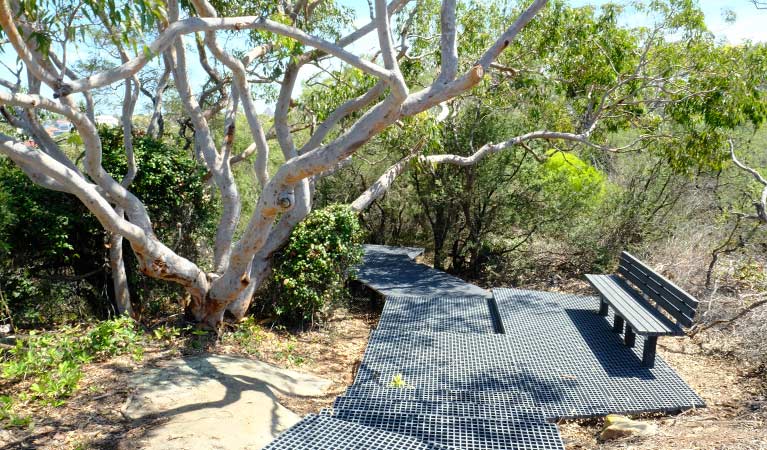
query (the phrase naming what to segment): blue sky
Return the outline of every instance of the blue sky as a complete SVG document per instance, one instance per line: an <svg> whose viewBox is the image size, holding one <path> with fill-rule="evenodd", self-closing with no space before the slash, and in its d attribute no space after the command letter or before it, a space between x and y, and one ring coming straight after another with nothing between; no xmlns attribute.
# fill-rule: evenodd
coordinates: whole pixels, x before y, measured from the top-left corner
<svg viewBox="0 0 767 450"><path fill-rule="evenodd" d="M757 10L750 0L736 0L732 1L716 0L701 0L699 4L704 12L708 27L720 41L735 44L748 40L756 42L767 42L767 10ZM369 9L367 0L340 0L341 4L351 7L355 12L355 24L362 25L369 21ZM350 47L351 51L358 54L370 54L377 45L377 38L375 33L371 33ZM117 103L103 102L98 113L119 115L119 107ZM0 56L1 61L11 66L15 65L15 55L9 50ZM575 6L591 5L598 6L607 2L603 1L572 0L571 4ZM310 67L302 70L300 77L302 81L317 73L318 69ZM736 21L728 24L724 19L726 10L732 10L736 16ZM633 16L629 13L623 18L629 25L633 20L644 21L641 17ZM259 110L271 109L266 103L257 101ZM204 79L201 69L197 69L200 76L195 76L196 71L192 73L191 79ZM199 66L193 63L196 58L189 57L190 65L194 67ZM140 104L136 113L142 113L144 108ZM5 69L0 69L0 77L7 74Z"/></svg>
<svg viewBox="0 0 767 450"><path fill-rule="evenodd" d="M748 40L755 42L767 42L767 10L758 10L750 0L735 0L731 1L717 0L699 0L698 4L704 12L707 26L718 39L733 44L738 44ZM570 2L573 6L591 5L597 6L608 2L602 1L574 0ZM728 10L734 11L737 20L733 23L725 23L724 12ZM630 20L631 16L627 15L625 20Z"/></svg>

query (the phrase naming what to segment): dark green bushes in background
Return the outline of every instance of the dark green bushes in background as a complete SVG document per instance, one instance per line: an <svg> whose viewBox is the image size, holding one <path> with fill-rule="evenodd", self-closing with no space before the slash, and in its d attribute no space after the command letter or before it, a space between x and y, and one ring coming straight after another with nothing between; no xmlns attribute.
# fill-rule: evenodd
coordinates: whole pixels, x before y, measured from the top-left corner
<svg viewBox="0 0 767 450"><path fill-rule="evenodd" d="M96 220L74 196L41 188L32 183L16 166L6 159L0 159L0 290L7 301L16 324L21 327L46 326L93 316L103 318L113 313L111 278L108 259L107 236ZM215 202L204 192L204 173L188 152L142 135L136 135L134 142L138 173L130 189L147 205L157 234L184 256L195 257L212 231ZM134 304L151 312L164 306L163 299L181 295L174 286L148 279L138 272L132 253L126 244L125 259ZM121 128L100 128L104 148L103 165L116 179L120 180L127 169Z"/></svg>

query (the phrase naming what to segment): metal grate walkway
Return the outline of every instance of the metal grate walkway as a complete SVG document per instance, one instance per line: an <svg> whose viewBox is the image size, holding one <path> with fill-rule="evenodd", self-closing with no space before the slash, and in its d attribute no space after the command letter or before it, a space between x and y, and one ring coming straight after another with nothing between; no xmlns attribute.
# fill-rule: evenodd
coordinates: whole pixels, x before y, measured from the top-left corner
<svg viewBox="0 0 767 450"><path fill-rule="evenodd" d="M414 258L421 253L423 249L400 248L376 245L364 245L363 264L359 268L357 279L370 288L386 297L403 296L438 297L491 296L490 292L446 273L415 262Z"/></svg>
<svg viewBox="0 0 767 450"><path fill-rule="evenodd" d="M612 312L608 320L595 314L599 306L598 298L556 293L510 289L494 289L493 293L505 331L504 338L508 340L524 383L524 389L531 394L546 416L553 419L602 416L610 413L671 412L705 406L703 400L658 356L654 369L641 366L641 337L637 335L637 345L633 348L624 347L621 336L611 331Z"/></svg>
<svg viewBox="0 0 767 450"><path fill-rule="evenodd" d="M371 336L353 385L335 401L332 411L308 417L278 437L267 449L344 449L348 448L447 449L513 449L536 450L563 449L563 444L554 421L565 418L602 416L611 413L668 412L705 406L699 396L659 357L653 369L642 367L640 351L625 347L603 316L597 316L598 298L512 289L493 289L493 298L452 294L447 296L388 297L377 329ZM393 258L409 259L390 251ZM428 284L427 278L416 284Z"/></svg>

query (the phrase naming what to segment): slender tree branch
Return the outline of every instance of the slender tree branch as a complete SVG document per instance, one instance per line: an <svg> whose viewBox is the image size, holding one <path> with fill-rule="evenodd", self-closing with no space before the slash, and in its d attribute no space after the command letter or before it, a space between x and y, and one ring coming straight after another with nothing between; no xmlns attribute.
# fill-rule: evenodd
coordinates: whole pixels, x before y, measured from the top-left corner
<svg viewBox="0 0 767 450"><path fill-rule="evenodd" d="M764 223L767 223L767 180L756 170L747 166L739 161L736 156L733 141L729 139L729 143L731 158L735 165L742 170L748 173L759 183L763 186L762 192L758 201L753 203L756 210L759 220Z"/></svg>
<svg viewBox="0 0 767 450"><path fill-rule="evenodd" d="M441 29L440 48L441 70L440 74L437 80L438 83L446 83L454 80L458 69L458 58L456 38L457 31L456 20L456 0L443 0L440 13Z"/></svg>
<svg viewBox="0 0 767 450"><path fill-rule="evenodd" d="M137 57L117 67L65 84L60 83L55 76L43 68L26 46L14 23L6 0L0 0L0 23L18 54L33 71L34 75L53 87L63 96L102 87L132 76L147 64L152 58L168 49L179 36L196 32L209 31L257 29L288 37L332 55L366 73L391 82L396 82L395 76L392 72L353 54L345 50L340 46L308 34L296 28L256 16L249 16L222 18L207 18L193 17L173 22Z"/></svg>

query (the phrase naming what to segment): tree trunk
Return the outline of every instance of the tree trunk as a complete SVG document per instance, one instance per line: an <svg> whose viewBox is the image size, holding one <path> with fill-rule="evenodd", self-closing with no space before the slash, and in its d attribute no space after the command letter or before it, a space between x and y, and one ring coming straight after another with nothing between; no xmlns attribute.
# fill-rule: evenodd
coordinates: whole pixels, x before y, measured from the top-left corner
<svg viewBox="0 0 767 450"><path fill-rule="evenodd" d="M131 302L124 261L123 250L123 237L118 234L110 234L109 242L110 246L109 251L110 266L111 268L115 302L118 314L134 317L134 313Z"/></svg>
<svg viewBox="0 0 767 450"><path fill-rule="evenodd" d="M261 259L254 262L254 267L251 271L251 283L238 296L236 300L231 303L226 307L226 311L230 314L235 321L239 321L244 318L252 302L254 295L257 290L267 278L271 272L271 261L266 259Z"/></svg>
<svg viewBox="0 0 767 450"><path fill-rule="evenodd" d="M444 270L445 265L444 258L444 250L445 238L444 233L441 232L444 230L433 229L434 233L434 268L441 270Z"/></svg>

